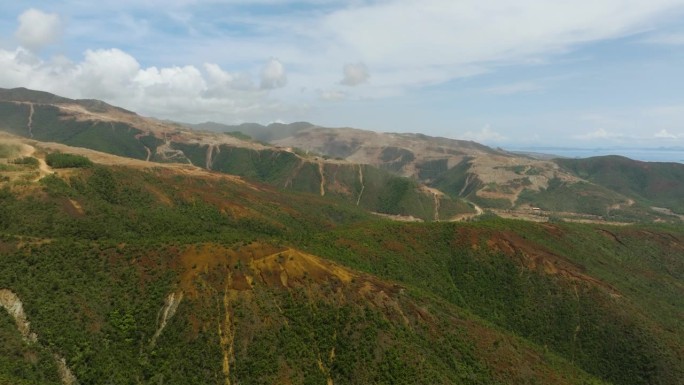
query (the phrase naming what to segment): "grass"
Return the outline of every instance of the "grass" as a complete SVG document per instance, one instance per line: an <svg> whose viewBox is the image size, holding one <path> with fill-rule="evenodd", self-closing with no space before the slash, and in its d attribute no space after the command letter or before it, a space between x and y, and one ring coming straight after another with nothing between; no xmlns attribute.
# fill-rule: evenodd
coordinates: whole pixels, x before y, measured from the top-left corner
<svg viewBox="0 0 684 385"><path fill-rule="evenodd" d="M20 151L20 147L17 145L0 143L0 158L13 158Z"/></svg>

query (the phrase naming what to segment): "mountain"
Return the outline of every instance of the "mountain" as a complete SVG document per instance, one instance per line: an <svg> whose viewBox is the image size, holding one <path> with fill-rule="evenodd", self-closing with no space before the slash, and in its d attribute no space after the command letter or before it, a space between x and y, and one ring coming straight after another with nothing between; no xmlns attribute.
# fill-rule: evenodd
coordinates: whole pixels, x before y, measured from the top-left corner
<svg viewBox="0 0 684 385"><path fill-rule="evenodd" d="M505 152L493 149L474 142L432 137L421 134L406 134L384 133L348 128L329 128L317 126L306 122L300 122L288 124L276 123L265 126L257 124L225 125L207 122L192 127L225 132L240 132L257 140L282 147L296 147L306 152L322 154L332 158L341 158L353 162L373 165L393 172L406 177L413 177L424 182L428 181L436 175L463 161L465 157L471 157L481 155L508 155Z"/></svg>
<svg viewBox="0 0 684 385"><path fill-rule="evenodd" d="M622 194L633 197L647 205L664 207L680 214L684 214L684 165L679 163L642 162L618 156L604 156L581 159L562 159L557 161L560 165L582 178Z"/></svg>
<svg viewBox="0 0 684 385"><path fill-rule="evenodd" d="M91 149L125 157L163 163L184 163L207 169L241 176L285 189L312 193L352 202L370 211L420 220L449 219L457 215L474 212L473 207L463 200L433 193L416 181L400 177L371 165L347 162L297 152L292 149L266 145L233 135L213 132L192 130L180 125L144 117L100 102L67 99L43 92L15 89L0 91L0 128L10 133L46 142L54 142Z"/></svg>
<svg viewBox="0 0 684 385"><path fill-rule="evenodd" d="M357 163L368 164L420 182L437 192L455 199L463 199L502 216L532 220L545 220L553 218L576 221L598 221L629 222L647 220L677 220L677 216L666 210L682 213L677 197L681 196L679 164L649 163L647 167L657 170L660 185L669 192L653 192L644 200L643 192L633 186L629 188L611 183L607 173L591 174L579 172L570 165L580 161L508 152L487 147L474 142L435 137L419 134L380 133L348 128L327 128L301 122L288 125L276 123L265 126L257 124L227 125L208 123L196 126L217 131L239 133L276 146L296 148L305 153L313 153ZM633 162L625 167L625 173L639 173L646 163Z"/></svg>
<svg viewBox="0 0 684 385"><path fill-rule="evenodd" d="M256 123L245 123L237 125L229 125L213 122L207 122L198 124L185 124L196 129L220 132L240 132L260 142L269 142L289 137L304 129L311 128L316 126L307 122L299 122L287 124L279 123L272 123L266 126Z"/></svg>
<svg viewBox="0 0 684 385"><path fill-rule="evenodd" d="M591 176L573 169L563 160L539 159L488 147L475 142L433 137L421 134L379 133L349 128L327 128L304 122L288 124L274 123L267 126L251 123L234 126L206 123L194 127L145 117L98 101L69 99L38 91L16 89L0 91L0 130L37 140L87 148L125 157L161 163L184 163L209 170L235 175L283 189L314 194L355 204L369 211L401 220L446 221L465 220L489 211L503 217L537 221L562 220L567 221L629 223L644 221L681 222L678 182L669 180L681 174L675 164L658 164L657 170L663 181L658 189L668 192L655 194L664 198L650 198L635 186L626 188L607 182L610 178L602 172ZM625 173L638 172L639 163L628 164Z"/></svg>
<svg viewBox="0 0 684 385"><path fill-rule="evenodd" d="M622 226L572 223L536 223L483 215L470 222L401 223L372 215L352 202L278 187L186 164L156 163L0 133L0 308L0 383L15 384L161 384L513 384L678 384L684 376L684 282L684 232L681 226L664 224Z"/></svg>

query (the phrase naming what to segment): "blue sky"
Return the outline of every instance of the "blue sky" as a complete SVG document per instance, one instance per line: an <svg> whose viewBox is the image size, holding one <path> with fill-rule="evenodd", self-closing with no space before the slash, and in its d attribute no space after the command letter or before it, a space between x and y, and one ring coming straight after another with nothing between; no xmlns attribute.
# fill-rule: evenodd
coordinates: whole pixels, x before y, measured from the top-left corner
<svg viewBox="0 0 684 385"><path fill-rule="evenodd" d="M348 126L380 131L417 132L510 147L549 146L604 147L611 146L635 147L684 146L684 0L601 0L583 1L519 0L515 2L476 0L317 0L291 1L263 0L99 1L69 0L5 2L0 6L0 87L25 87L44 90L75 98L99 98L146 115L189 122L216 121L224 123L290 121L304 120L327 126Z"/></svg>

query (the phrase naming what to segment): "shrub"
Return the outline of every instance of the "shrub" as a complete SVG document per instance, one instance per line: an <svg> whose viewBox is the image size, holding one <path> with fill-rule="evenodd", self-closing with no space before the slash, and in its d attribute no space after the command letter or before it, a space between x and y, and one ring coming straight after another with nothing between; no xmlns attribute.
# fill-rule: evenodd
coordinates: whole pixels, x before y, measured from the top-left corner
<svg viewBox="0 0 684 385"><path fill-rule="evenodd" d="M39 165L39 160L33 157L28 156L26 157L18 158L13 160L12 163L16 164L25 165L36 167Z"/></svg>
<svg viewBox="0 0 684 385"><path fill-rule="evenodd" d="M57 153L51 153L46 156L46 163L50 166L54 168L78 168L89 167L94 164L86 157L78 155L71 154Z"/></svg>

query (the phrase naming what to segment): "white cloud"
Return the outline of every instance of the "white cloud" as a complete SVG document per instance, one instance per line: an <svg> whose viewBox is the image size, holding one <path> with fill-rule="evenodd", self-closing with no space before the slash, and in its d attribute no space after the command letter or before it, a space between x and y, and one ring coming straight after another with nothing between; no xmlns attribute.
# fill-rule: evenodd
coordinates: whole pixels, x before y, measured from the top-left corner
<svg viewBox="0 0 684 385"><path fill-rule="evenodd" d="M134 78L140 71L140 66L136 59L122 51L117 49L111 49L107 50L88 50L85 54L85 60L77 66L73 74L74 78L78 85L80 93L88 95L93 98L108 99L125 96L132 90Z"/></svg>
<svg viewBox="0 0 684 385"><path fill-rule="evenodd" d="M233 74L222 70L217 64L205 64L205 74L194 66L149 67L143 68L135 58L123 51L116 49L86 51L81 62L71 62L60 56L48 62L21 47L13 51L0 50L0 84L4 87L24 87L42 90L73 98L96 98L147 115L193 122L211 120L230 122L243 121L262 121L301 112L302 106L294 102L286 104L269 98L269 93L252 85L250 77L246 74Z"/></svg>
<svg viewBox="0 0 684 385"><path fill-rule="evenodd" d="M52 41L45 32L25 49L14 49L14 43L0 47L13 47L0 52L0 87L26 86L74 97L99 98L134 110L164 118L234 121L284 119L288 108L300 111L323 100L360 99L386 99L388 104L422 91L426 85L436 85L501 69L507 66L552 65L558 58L587 43L610 40L668 27L684 7L682 0L579 0L571 2L540 0L519 0L512 3L492 0L392 0L353 1L305 0L307 4L325 3L325 7L282 7L282 12L254 13L249 0L115 1L88 2L64 0L58 9L63 20L69 20L66 53L89 51L85 58L70 56L70 60L39 57L34 53ZM536 92L549 85L544 79L509 84L504 72L501 85L483 91L499 95ZM608 124L593 122L579 126L589 131L602 127L609 132L626 132L633 119L617 118L621 121ZM644 117L639 127L657 127L677 133L683 119L677 117L678 127L664 119L650 126ZM340 77L340 65L352 60L362 63L366 71L346 71ZM7 25L24 9L13 4L0 26ZM439 92L450 93L457 87L454 81L439 89L426 90L436 99ZM479 127L483 121L494 121L499 131L506 125L487 115L469 127ZM347 109L347 116L361 116L362 102ZM365 118L365 126L381 125L386 117ZM258 0L263 3L291 4L294 0ZM27 32L30 26L50 24L21 23ZM653 137L653 132L641 131L641 136ZM368 82L368 68L372 69L372 82ZM442 107L424 107L432 113ZM54 30L49 36L59 36L59 27ZM566 115L565 120L576 120L576 115ZM11 28L0 33L11 37ZM339 87L364 83L363 87ZM489 134L473 130L473 136ZM262 66L268 56L274 58Z"/></svg>
<svg viewBox="0 0 684 385"><path fill-rule="evenodd" d="M570 51L584 43L623 37L647 30L675 14L683 5L681 0L579 0L572 2L540 0L520 0L513 2L489 0L385 0L348 2L319 0L305 1L312 4L325 3L325 7L297 7L297 11L260 14L251 13L248 1L225 1L217 2L186 0L168 2L169 19L136 17L136 23L143 23L146 38L141 41L127 37L126 44L135 44L139 52L131 51L143 63L163 57L168 63L187 63L188 57L221 64L240 63L241 69L254 69L264 57L274 56L287 65L288 84L313 90L340 82L339 65L353 58L372 69L372 85L364 90L366 95L385 94L385 89L397 90L404 93L417 87L436 84L493 70L508 65L548 63L550 58ZM112 20L106 30L81 19L87 26L78 25L83 34L105 34L110 47L116 47L115 41L123 38L115 26L126 28ZM126 9L152 11L161 6L161 1L149 2L124 1ZM166 34L156 23L174 23L186 35ZM106 11L123 8L120 3L109 0L105 5L89 6L89 14L101 6ZM150 48L149 39L165 38L163 43ZM281 4L294 4L294 0L263 0ZM265 89L274 82L269 80L264 82ZM298 73L299 84L293 82ZM205 12L214 9L222 12Z"/></svg>
<svg viewBox="0 0 684 385"><path fill-rule="evenodd" d="M296 84L314 89L322 86L320 80L333 74L335 83L339 81L338 65L355 57L373 70L373 87L409 87L438 83L484 71L502 65L542 61L552 55L565 52L581 43L624 36L647 29L682 6L681 0L581 0L570 2L539 0L520 0L513 3L489 0L399 0L336 2L324 1L328 7L261 15L250 14L247 1L214 2L195 0L174 1L163 3L170 18L111 17L112 10L117 15L136 14L157 11L163 2L106 1L89 4L67 0L63 8L76 15L71 17L71 28L108 42L107 48L137 43L141 52L132 51L139 60L150 63L149 58L166 57L169 63L187 63L187 57L198 57L210 62L226 63L232 60L255 63L271 54L306 76L307 84ZM179 28L190 30L197 39L179 49L184 40L174 33L162 44L151 46L148 41L165 36L156 22L177 23ZM243 33L236 35L225 31L226 24L245 27ZM209 10L214 7L231 11L198 14L196 9ZM132 39L129 34L138 35L139 29L145 37L144 41ZM262 2L290 3L295 1L266 0ZM92 38L81 34L82 39Z"/></svg>
<svg viewBox="0 0 684 385"><path fill-rule="evenodd" d="M38 50L57 41L60 37L62 30L62 24L59 15L47 13L37 9L31 8L21 14L18 18L19 26L15 33L15 35L22 46L31 50Z"/></svg>
<svg viewBox="0 0 684 385"><path fill-rule="evenodd" d="M441 75L433 82L442 82L458 77L465 67L493 67L527 62L531 59L539 60L552 55L566 52L581 43L622 37L652 26L653 21L668 16L668 12L683 7L680 0L625 1L619 0L581 1L565 2L542 0L523 0L512 2L473 0L390 0L353 6L332 13L323 20L323 34L320 29L313 29L321 35L332 38L338 49L359 58L374 69L374 83L382 85L386 82L385 76L394 72L421 71L440 71ZM420 78L408 76L393 76L405 86L422 85Z"/></svg>
<svg viewBox="0 0 684 385"><path fill-rule="evenodd" d="M198 69L193 66L185 66L183 67L178 67L160 68L152 67L139 71L133 79L137 86L143 88L146 95L152 97L160 99L178 97L183 98L183 95L194 95L199 96L206 88L206 83L202 75Z"/></svg>
<svg viewBox="0 0 684 385"><path fill-rule="evenodd" d="M679 137L679 135L676 135L671 133L665 129L663 129L653 135L655 138L670 139L675 139Z"/></svg>
<svg viewBox="0 0 684 385"><path fill-rule="evenodd" d="M545 88L540 85L533 82L518 82L486 88L482 91L488 94L495 95L508 95L526 93L537 92L541 91Z"/></svg>
<svg viewBox="0 0 684 385"><path fill-rule="evenodd" d="M478 142L493 142L500 141L508 139L501 134L492 130L490 125L486 125L479 131L468 131L457 137L464 139Z"/></svg>
<svg viewBox="0 0 684 385"><path fill-rule="evenodd" d="M213 89L249 90L254 88L254 84L249 74L243 73L230 73L222 69L219 65L212 63L206 63L204 66L206 72L208 76L208 79Z"/></svg>
<svg viewBox="0 0 684 385"><path fill-rule="evenodd" d="M370 76L367 68L365 64L361 63L350 63L343 66L343 78L339 84L350 86L356 86L361 84L367 82Z"/></svg>
<svg viewBox="0 0 684 385"><path fill-rule="evenodd" d="M573 138L581 140L586 140L607 139L616 139L624 136L621 134L610 132L601 127L596 130L582 134L575 135Z"/></svg>
<svg viewBox="0 0 684 385"><path fill-rule="evenodd" d="M287 77L285 69L283 65L279 60L272 58L266 64L262 69L261 74L261 89L270 89L281 88L285 86L287 82Z"/></svg>

